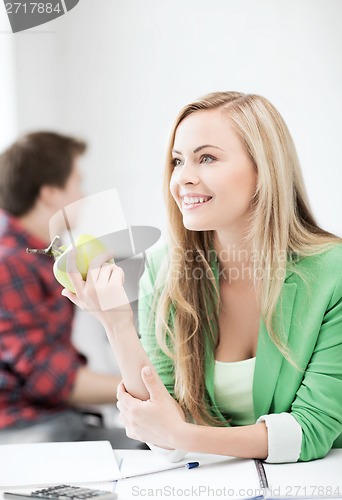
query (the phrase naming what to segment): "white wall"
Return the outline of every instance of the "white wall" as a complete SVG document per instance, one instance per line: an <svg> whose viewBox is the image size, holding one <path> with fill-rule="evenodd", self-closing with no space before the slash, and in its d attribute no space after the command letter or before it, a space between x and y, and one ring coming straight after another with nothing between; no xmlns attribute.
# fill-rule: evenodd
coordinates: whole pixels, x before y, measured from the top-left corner
<svg viewBox="0 0 342 500"><path fill-rule="evenodd" d="M17 134L16 103L15 71L14 66L15 62L14 37L10 31L10 24L5 12L5 7L3 3L0 6L0 151L7 147L11 142L15 140Z"/></svg>
<svg viewBox="0 0 342 500"><path fill-rule="evenodd" d="M129 224L149 224L164 227L164 211L161 192L161 179L166 141L172 121L180 106L208 91L232 89L263 94L277 106L287 121L295 139L314 212L323 226L342 235L340 186L342 178L341 165L340 131L342 71L342 33L340 29L342 3L337 0L212 0L83 0L70 13L40 28L35 35L23 32L15 35L18 88L18 122L20 131L47 127L81 135L90 141L91 147L85 163L86 188L90 194L111 187L117 187Z"/></svg>

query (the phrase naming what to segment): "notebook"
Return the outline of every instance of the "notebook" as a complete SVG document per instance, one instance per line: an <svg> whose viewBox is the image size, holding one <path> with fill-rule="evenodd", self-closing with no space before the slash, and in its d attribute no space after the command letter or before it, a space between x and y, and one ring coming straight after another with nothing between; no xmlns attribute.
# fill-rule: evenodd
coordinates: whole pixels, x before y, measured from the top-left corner
<svg viewBox="0 0 342 500"><path fill-rule="evenodd" d="M216 498L243 499L264 496L264 498L290 498L298 500L302 498L342 498L342 450L332 449L326 458L307 462L284 464L269 464L256 460L192 453L188 453L185 459L179 465L191 461L199 461L200 467L189 470L185 468L172 470L151 475L141 476L118 481L116 491L119 497L126 500L133 498L194 498L209 499ZM124 477L161 467L161 458L148 451L125 450L121 466L121 472Z"/></svg>

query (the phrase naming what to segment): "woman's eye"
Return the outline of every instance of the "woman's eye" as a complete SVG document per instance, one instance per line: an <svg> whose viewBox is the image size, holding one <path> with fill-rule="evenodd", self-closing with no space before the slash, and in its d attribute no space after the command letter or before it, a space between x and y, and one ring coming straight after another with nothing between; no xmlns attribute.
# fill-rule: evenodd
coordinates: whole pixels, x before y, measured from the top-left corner
<svg viewBox="0 0 342 500"><path fill-rule="evenodd" d="M202 163L210 163L214 161L216 159L213 156L209 155L202 155L201 160Z"/></svg>
<svg viewBox="0 0 342 500"><path fill-rule="evenodd" d="M177 167L177 166L181 165L182 162L181 161L179 158L174 158L173 160L172 158L171 165L172 163L173 167Z"/></svg>

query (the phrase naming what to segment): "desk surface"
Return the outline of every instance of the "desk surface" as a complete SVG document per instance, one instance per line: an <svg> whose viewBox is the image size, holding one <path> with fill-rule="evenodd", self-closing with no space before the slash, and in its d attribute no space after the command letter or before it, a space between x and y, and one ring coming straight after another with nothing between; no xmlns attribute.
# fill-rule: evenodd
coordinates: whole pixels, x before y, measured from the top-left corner
<svg viewBox="0 0 342 500"><path fill-rule="evenodd" d="M184 499L193 497L203 500L217 498L228 498L232 500L260 495L255 466L253 460L245 460L232 457L210 456L192 453L187 456L186 461L192 461L198 459L200 467L190 470L180 469L123 480L116 483L84 483L82 486L118 492L118 500L150 498L158 499L163 498L171 498ZM331 497L338 490L342 500L342 449L334 449L323 459L310 462L289 464L264 464L270 485L274 489L273 493L277 496L286 494L296 497L312 494L316 499ZM149 471L149 464L155 464L155 456L150 450L114 450L115 455L125 474L133 463L139 463ZM14 490L14 488L0 489L0 499L3 499L3 491ZM165 467L176 465L164 462ZM276 489L281 481L281 489ZM21 490L27 491L27 488Z"/></svg>

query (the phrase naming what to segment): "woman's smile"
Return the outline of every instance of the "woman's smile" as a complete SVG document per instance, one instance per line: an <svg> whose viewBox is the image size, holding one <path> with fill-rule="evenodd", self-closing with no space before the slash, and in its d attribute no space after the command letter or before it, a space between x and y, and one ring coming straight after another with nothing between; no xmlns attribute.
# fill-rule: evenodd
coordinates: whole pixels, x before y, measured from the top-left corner
<svg viewBox="0 0 342 500"><path fill-rule="evenodd" d="M212 196L185 196L183 197L182 198L182 208L188 210L189 210L201 207L207 204L212 200Z"/></svg>

